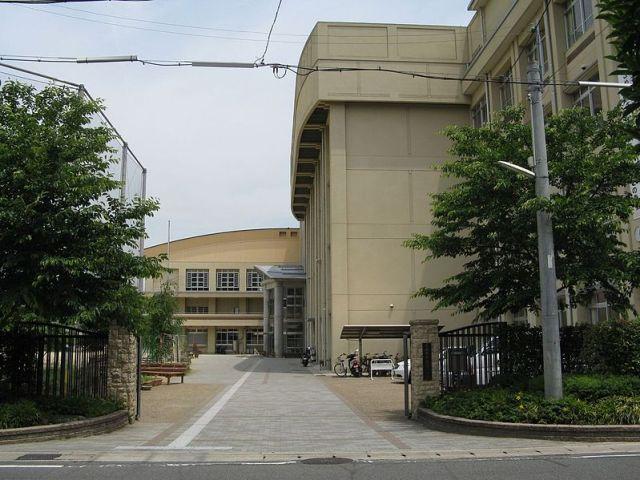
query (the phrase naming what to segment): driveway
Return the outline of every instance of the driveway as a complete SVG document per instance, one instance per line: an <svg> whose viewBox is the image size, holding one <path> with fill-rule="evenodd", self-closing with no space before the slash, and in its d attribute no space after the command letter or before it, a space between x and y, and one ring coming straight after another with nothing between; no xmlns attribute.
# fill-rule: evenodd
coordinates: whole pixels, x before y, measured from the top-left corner
<svg viewBox="0 0 640 480"><path fill-rule="evenodd" d="M640 451L640 446L627 443L590 444L521 439L494 438L436 432L402 417L402 385L392 384L388 378L339 378L321 375L301 366L299 360L263 358L254 356L201 356L193 364L184 384L163 385L143 393L142 420L113 433L85 438L0 446L0 460L14 460L23 453L33 452L61 453L61 460L140 461L167 461L256 460L326 456L372 459L435 458L470 458L502 456Z"/></svg>

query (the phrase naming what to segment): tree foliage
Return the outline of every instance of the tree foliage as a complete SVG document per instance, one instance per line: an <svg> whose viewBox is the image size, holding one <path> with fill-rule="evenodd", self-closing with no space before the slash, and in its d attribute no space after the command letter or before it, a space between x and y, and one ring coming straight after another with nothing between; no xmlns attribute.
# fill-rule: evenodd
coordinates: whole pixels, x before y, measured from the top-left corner
<svg viewBox="0 0 640 480"><path fill-rule="evenodd" d="M536 197L532 180L500 167L497 162L502 159L528 168L527 160L532 154L530 126L523 123L523 109L517 107L500 112L494 122L477 129L469 126L452 126L444 132L452 143L450 152L454 157L442 163L442 174L457 181L449 190L433 195L433 233L417 234L405 243L409 248L427 251L427 260L447 257L464 259L464 268L441 285L423 287L416 293L436 302L436 308L454 307L463 312L476 312L482 318L495 318L500 314L525 308L536 310L539 286L536 222L536 210L548 209L553 215L557 274L560 288L567 288L574 303L589 303L596 289L601 289L614 309L623 312L631 308L629 295L640 283L640 252L627 251L623 242L629 216L640 203L623 189L631 183L640 181L640 166L636 161L628 128L632 121L617 110L592 116L585 110L569 109L549 118L546 127L552 196L548 201Z"/></svg>
<svg viewBox="0 0 640 480"><path fill-rule="evenodd" d="M178 308L177 301L171 288L168 284L163 284L161 291L146 299L146 314L139 330L143 345L148 354L149 359L155 362L162 362L171 352L172 342L168 341L170 336L180 333L182 325L182 320L174 316Z"/></svg>
<svg viewBox="0 0 640 480"><path fill-rule="evenodd" d="M622 89L620 93L627 101L625 108L626 113L631 114L640 110L640 3L636 0L599 0L598 5L600 12L598 17L608 22L611 27L611 32L608 37L609 41L613 44L615 51L611 58L618 62L619 68L611 74L631 76L632 85ZM635 131L635 138L640 139L640 116L636 116Z"/></svg>
<svg viewBox="0 0 640 480"><path fill-rule="evenodd" d="M159 209L156 200L122 200L118 193L121 184L109 174L109 167L115 160L109 142L114 138L111 130L103 126L92 126L91 119L100 110L100 104L85 99L71 90L50 86L38 92L31 86L9 81L0 90L0 327L22 320L41 320L100 327L114 321L133 328L141 319L144 300L134 284L134 279L158 276L161 271L160 258L139 257L131 251L137 251L139 239L145 235L144 219Z"/></svg>

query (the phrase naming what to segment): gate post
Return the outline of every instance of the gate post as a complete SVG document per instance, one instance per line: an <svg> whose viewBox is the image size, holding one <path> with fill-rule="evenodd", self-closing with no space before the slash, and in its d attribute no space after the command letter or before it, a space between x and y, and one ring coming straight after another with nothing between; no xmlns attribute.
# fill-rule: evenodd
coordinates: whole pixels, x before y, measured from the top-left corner
<svg viewBox="0 0 640 480"><path fill-rule="evenodd" d="M121 402L129 414L129 420L132 424L137 413L137 402L138 350L136 337L129 332L126 328L113 324L109 326L108 347L107 388L108 397Z"/></svg>
<svg viewBox="0 0 640 480"><path fill-rule="evenodd" d="M427 396L435 396L440 394L440 373L439 364L440 342L438 331L438 320L430 319L410 320L410 327L411 389L411 409L412 417L416 418L417 410Z"/></svg>

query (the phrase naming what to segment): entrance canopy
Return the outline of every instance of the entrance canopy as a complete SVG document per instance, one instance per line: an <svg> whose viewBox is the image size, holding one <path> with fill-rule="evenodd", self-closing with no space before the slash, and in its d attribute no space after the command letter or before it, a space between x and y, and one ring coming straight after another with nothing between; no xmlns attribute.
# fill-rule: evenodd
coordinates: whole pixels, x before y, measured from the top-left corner
<svg viewBox="0 0 640 480"><path fill-rule="evenodd" d="M377 339L402 339L406 335L410 335L410 325L377 325L347 325L343 326L340 339L350 340Z"/></svg>

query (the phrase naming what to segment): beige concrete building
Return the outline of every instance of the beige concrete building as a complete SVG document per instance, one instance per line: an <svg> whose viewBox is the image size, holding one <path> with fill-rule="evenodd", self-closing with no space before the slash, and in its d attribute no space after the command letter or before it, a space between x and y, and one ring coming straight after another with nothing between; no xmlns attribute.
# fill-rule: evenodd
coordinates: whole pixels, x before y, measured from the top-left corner
<svg viewBox="0 0 640 480"><path fill-rule="evenodd" d="M145 293L151 294L160 290L164 282L169 282L174 288L179 304L178 316L183 318L189 345L197 344L201 351L209 353L251 353L256 350L263 351L265 346L263 285L264 273L258 265L297 265L300 261L300 245L299 230L290 228L266 229L225 232L182 239L146 248L145 255L154 256L163 253L169 256L168 267L172 272L163 278L145 281ZM290 341L285 340L283 347L294 343L295 333L292 328ZM296 340L301 349L302 337ZM287 300L287 290L282 294Z"/></svg>
<svg viewBox="0 0 640 480"><path fill-rule="evenodd" d="M318 23L310 35L299 61L302 68L328 67L346 70L299 75L296 83L291 166L291 202L293 214L301 222L303 261L307 277L306 336L316 346L319 361L329 367L338 354L356 347L339 338L342 325L405 323L412 319L437 318L446 328L471 323L474 315L456 315L451 311L433 311L431 302L411 296L422 285L441 285L444 279L461 268L461 262L447 261L423 263L423 255L403 247L402 242L413 234L432 231L428 195L448 188L448 181L440 176L436 166L447 156L448 141L438 132L450 124L482 124L503 106L526 102L525 86L508 81L526 78L526 62L531 55L541 60L544 78L559 80L583 80L619 81L608 74L615 66L604 57L610 53L605 22L595 19L592 0L551 1L545 10L543 0L473 0L468 8L476 13L468 26L453 27L413 25ZM549 113L578 104L594 111L610 108L618 102L616 89L547 87L543 100ZM607 315L606 303L595 299L593 304L567 313L562 322L592 321ZM399 344L374 340L364 351L399 351ZM628 242L636 249L640 241L639 214L632 220ZM425 78L375 71L379 67L461 80ZM534 321L527 312L521 312L513 319ZM507 80L499 83L481 81L487 77ZM349 67L372 71L348 71Z"/></svg>

